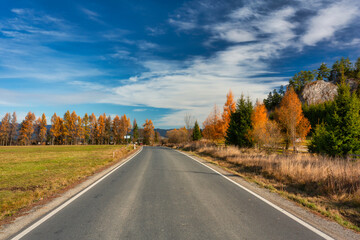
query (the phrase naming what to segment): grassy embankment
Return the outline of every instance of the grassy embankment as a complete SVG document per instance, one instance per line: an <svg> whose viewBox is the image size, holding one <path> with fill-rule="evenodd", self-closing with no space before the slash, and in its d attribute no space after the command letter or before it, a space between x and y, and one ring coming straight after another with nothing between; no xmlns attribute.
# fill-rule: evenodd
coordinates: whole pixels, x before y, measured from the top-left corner
<svg viewBox="0 0 360 240"><path fill-rule="evenodd" d="M254 182L263 187L267 188L312 210L334 220L342 225L354 230L360 232L360 160L333 159L328 157L312 155L307 153L295 154L289 154L269 153L252 149L241 149L234 147L217 146L212 143L201 141L199 142L184 144L180 145L181 148L188 151L193 151L198 155L249 180Z"/></svg>
<svg viewBox="0 0 360 240"><path fill-rule="evenodd" d="M0 224L13 215L38 203L43 202L79 182L98 171L114 163L131 152L132 148L122 145L113 146L108 145L100 146L40 146L18 147L0 147Z"/></svg>

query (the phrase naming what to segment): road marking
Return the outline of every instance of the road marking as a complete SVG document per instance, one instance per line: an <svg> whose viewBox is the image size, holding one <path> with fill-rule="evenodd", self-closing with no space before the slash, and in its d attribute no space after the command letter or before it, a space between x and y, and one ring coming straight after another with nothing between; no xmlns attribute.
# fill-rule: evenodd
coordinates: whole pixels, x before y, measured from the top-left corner
<svg viewBox="0 0 360 240"><path fill-rule="evenodd" d="M188 157L202 165L210 169L214 172L218 174L236 185L251 194L269 205L277 210L281 212L295 221L299 223L310 230L327 240L334 240L334 239L326 234L307 223L290 213L276 205L267 200L259 195L248 189L236 182L219 172L203 163L199 161L193 157L187 154L177 150L176 151Z"/></svg>
<svg viewBox="0 0 360 240"><path fill-rule="evenodd" d="M17 235L11 239L14 240L18 240L20 239L40 225L49 219L64 208L88 191L107 177L124 165L131 160L136 156L142 151L142 149L139 151L131 156L124 162L96 181L74 196L70 199L42 218Z"/></svg>

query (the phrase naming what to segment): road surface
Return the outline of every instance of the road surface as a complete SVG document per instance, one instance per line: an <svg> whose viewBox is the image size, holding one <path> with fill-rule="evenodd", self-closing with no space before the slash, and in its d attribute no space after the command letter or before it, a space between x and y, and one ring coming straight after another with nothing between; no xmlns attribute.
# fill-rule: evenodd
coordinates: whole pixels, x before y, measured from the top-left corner
<svg viewBox="0 0 360 240"><path fill-rule="evenodd" d="M103 240L112 239L212 239L323 239L319 235L269 205L213 171L190 158L174 150L157 147L144 147L140 153L102 181L50 218L25 235L22 239L46 240L53 239L99 239Z"/></svg>

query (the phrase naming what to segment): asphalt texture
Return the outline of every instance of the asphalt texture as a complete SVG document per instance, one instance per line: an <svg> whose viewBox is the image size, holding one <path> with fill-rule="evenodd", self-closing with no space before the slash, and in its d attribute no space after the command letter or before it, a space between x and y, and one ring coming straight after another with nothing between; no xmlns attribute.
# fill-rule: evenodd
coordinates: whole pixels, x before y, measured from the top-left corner
<svg viewBox="0 0 360 240"><path fill-rule="evenodd" d="M322 239L321 237L221 176L188 157L174 150L158 147L144 147L142 151L131 160L52 217L26 235L22 239L46 240L53 239L99 239L103 240L110 239L239 239Z"/></svg>

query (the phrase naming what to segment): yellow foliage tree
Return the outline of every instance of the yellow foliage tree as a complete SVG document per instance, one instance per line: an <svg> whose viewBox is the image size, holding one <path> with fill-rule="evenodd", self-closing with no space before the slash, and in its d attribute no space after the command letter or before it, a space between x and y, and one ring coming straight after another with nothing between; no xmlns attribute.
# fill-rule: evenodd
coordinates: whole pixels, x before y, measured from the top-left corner
<svg viewBox="0 0 360 240"><path fill-rule="evenodd" d="M143 139L144 144L145 144L149 145L153 143L154 139L154 126L152 121L147 119L143 125L144 135L143 133L144 141Z"/></svg>
<svg viewBox="0 0 360 240"><path fill-rule="evenodd" d="M252 129L250 133L252 137L254 142L258 144L259 148L260 147L266 142L266 140L268 137L266 125L269 120L267 115L267 111L265 105L258 102L255 107L252 113L251 117L252 125Z"/></svg>
<svg viewBox="0 0 360 240"><path fill-rule="evenodd" d="M304 117L302 110L301 103L296 93L291 86L286 92L281 102L280 101L280 106L276 111L276 116L280 124L284 130L286 134L286 142L288 148L288 144L292 144L295 152L296 150L296 144L297 142L305 139L311 128L310 123L308 119Z"/></svg>
<svg viewBox="0 0 360 240"><path fill-rule="evenodd" d="M234 97L232 92L230 89L226 97L227 98L225 104L223 108L222 121L223 119L223 130L224 138L230 122L230 118L231 114L235 112L236 108L236 102L234 101Z"/></svg>
<svg viewBox="0 0 360 240"><path fill-rule="evenodd" d="M218 108L215 104L212 112L211 112L207 118L203 123L203 125L204 129L202 133L204 138L206 138L214 141L218 141L224 138L223 132L224 134L223 128L224 124Z"/></svg>

